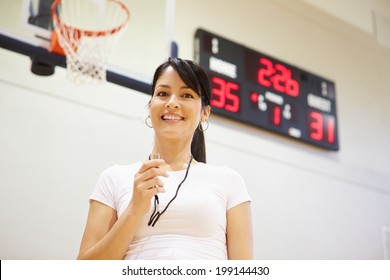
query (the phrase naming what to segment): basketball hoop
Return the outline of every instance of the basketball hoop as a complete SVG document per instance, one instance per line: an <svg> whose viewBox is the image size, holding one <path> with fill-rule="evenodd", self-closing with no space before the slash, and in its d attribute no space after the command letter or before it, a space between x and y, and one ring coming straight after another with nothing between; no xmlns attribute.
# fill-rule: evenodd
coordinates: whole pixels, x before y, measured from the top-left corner
<svg viewBox="0 0 390 280"><path fill-rule="evenodd" d="M123 33L130 19L130 12L124 4L116 0L55 0L51 7L51 15L53 20L54 28L52 35L50 51L65 55L67 59L67 73L70 80L78 84L87 83L98 83L106 80L106 73L108 56L111 50Z"/></svg>

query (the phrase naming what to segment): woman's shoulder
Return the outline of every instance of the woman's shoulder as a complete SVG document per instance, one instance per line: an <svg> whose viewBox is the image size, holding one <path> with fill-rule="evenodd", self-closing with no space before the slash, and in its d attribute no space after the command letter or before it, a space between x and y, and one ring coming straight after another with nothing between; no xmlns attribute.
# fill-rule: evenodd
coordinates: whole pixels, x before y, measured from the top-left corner
<svg viewBox="0 0 390 280"><path fill-rule="evenodd" d="M198 170L203 170L203 174L197 174L202 178L207 178L213 185L218 186L223 189L225 193L228 200L228 209L244 201L250 201L250 198L248 194L245 181L241 174L234 169L226 165L202 164Z"/></svg>

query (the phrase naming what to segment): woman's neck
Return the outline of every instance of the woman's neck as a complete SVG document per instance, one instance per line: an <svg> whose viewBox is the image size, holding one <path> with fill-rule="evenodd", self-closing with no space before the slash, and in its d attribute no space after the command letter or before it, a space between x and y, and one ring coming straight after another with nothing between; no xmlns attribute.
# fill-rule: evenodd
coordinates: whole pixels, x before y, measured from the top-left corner
<svg viewBox="0 0 390 280"><path fill-rule="evenodd" d="M187 165L191 159L191 145L177 143L173 144L169 143L163 143L156 141L152 150L151 155L152 159L155 154L158 154L160 158L164 160L167 166L166 165L167 170L171 170L174 171L184 169L188 166Z"/></svg>

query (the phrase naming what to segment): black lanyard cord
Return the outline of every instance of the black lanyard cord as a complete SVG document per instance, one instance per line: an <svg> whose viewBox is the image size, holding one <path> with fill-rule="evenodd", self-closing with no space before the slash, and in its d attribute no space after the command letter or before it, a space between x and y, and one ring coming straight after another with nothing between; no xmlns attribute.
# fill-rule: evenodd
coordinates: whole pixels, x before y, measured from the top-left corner
<svg viewBox="0 0 390 280"><path fill-rule="evenodd" d="M190 167L192 162L193 157L191 154L191 157L187 167L185 175L183 179L179 185L178 186L175 195L169 202L162 212L158 211L157 210L157 206L159 203L158 196L156 195L154 199L154 210L152 214L148 223L148 227L149 226L155 227L154 226L161 216L168 208L173 201L174 200L175 200L178 194L180 188L185 181L188 175Z"/></svg>

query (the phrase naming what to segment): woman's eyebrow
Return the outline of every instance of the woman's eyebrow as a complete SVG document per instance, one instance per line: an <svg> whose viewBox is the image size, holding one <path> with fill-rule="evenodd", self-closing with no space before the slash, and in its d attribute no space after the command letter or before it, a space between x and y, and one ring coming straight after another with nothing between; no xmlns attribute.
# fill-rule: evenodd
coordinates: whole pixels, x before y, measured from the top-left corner
<svg viewBox="0 0 390 280"><path fill-rule="evenodd" d="M164 84L160 84L155 87L157 88L161 87L164 88L171 88L171 86ZM192 89L188 86L184 85L185 86L181 86L180 89Z"/></svg>
<svg viewBox="0 0 390 280"><path fill-rule="evenodd" d="M160 87L167 88L172 88L168 85L162 84L161 85L157 85L156 88Z"/></svg>

